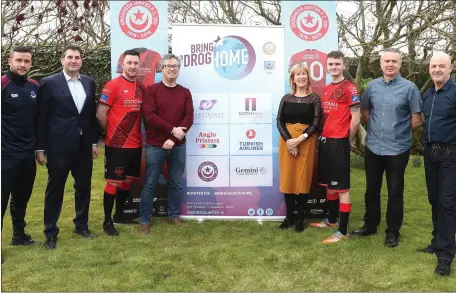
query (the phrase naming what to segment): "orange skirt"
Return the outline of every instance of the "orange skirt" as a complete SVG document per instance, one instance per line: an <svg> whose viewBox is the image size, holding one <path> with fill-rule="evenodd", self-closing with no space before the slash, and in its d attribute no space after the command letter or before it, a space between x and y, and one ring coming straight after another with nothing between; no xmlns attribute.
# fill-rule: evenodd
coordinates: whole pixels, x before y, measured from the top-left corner
<svg viewBox="0 0 456 293"><path fill-rule="evenodd" d="M299 155L295 158L288 151L286 143L281 136L279 140L279 149L278 153L280 180L280 192L292 194L305 194L309 193L312 180L317 143L317 136L315 133L297 146ZM286 127L292 138L298 138L309 125L298 123L292 124L288 123Z"/></svg>

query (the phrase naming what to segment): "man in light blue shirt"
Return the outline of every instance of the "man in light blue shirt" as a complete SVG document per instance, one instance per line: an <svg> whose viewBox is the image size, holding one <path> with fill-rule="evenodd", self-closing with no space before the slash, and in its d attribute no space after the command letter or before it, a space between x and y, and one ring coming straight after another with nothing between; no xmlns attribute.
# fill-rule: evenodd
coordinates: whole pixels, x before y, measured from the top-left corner
<svg viewBox="0 0 456 293"><path fill-rule="evenodd" d="M380 194L384 172L386 172L388 191L388 201L386 218L387 224L385 244L389 247L397 247L399 240L399 231L402 225L404 204L403 200L404 180L405 169L408 163L410 149L412 145L412 130L421 125L421 102L420 93L416 85L402 77L399 72L401 65L401 54L399 50L390 47L384 51L380 59L383 76L368 83L362 98L361 105L363 121L368 124L367 129L365 157L366 184L365 203L366 208L363 227L352 232L352 235L364 236L375 234L381 219L381 209Z"/></svg>

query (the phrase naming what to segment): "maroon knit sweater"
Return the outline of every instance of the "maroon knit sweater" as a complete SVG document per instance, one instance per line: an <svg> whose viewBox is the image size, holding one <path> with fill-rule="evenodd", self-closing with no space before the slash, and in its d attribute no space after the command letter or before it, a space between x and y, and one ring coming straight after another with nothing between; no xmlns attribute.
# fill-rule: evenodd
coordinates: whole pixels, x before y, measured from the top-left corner
<svg viewBox="0 0 456 293"><path fill-rule="evenodd" d="M192 98L190 90L180 85L173 87L166 86L162 81L155 84L148 86L146 90L142 105L142 109L146 130L146 142L150 145L157 147L162 147L164 143L167 139L171 139L176 145L185 143L185 139L179 140L171 134L174 127L186 127L186 133L193 124L194 114Z"/></svg>

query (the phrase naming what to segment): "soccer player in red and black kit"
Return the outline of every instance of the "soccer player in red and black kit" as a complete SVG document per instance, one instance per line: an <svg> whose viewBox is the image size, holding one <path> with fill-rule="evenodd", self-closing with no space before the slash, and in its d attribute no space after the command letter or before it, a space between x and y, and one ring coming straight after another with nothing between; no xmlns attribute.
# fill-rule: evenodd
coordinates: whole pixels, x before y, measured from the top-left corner
<svg viewBox="0 0 456 293"><path fill-rule="evenodd" d="M11 51L8 61L10 68L1 78L1 166L2 226L9 199L11 194L10 206L13 228L12 245L33 245L38 243L33 241L30 235L25 234L24 230L26 225L25 221L26 207L31 196L36 174L34 121L36 109L36 97L39 83L26 77L32 66L32 57L30 49L23 47L15 47Z"/></svg>
<svg viewBox="0 0 456 293"><path fill-rule="evenodd" d="M351 209L350 188L350 143L354 138L359 128L360 120L360 97L356 86L351 82L343 77L343 73L346 67L344 55L338 51L332 51L327 56L327 69L332 78L332 83L326 86L322 100L323 116L323 130L321 134L318 152L318 160L319 164L318 177L318 181L320 185L326 186L328 206L329 213L328 218L318 223L312 223L311 227L324 228L339 228L331 236L322 242L327 244L334 243L344 239L348 239L348 222ZM337 224L338 215L340 223Z"/></svg>
<svg viewBox="0 0 456 293"><path fill-rule="evenodd" d="M140 176L142 149L141 118L141 106L144 93L144 89L143 85L137 82L136 79L140 64L140 54L135 50L128 50L123 53L124 57L122 65L123 71L122 75L109 81L103 89L99 102L97 112L97 117L102 127L106 130L105 151L105 173L106 185L104 195L104 209L105 219L103 224L103 228L106 233L111 236L115 236L120 235L113 224L112 213L114 205L115 196L121 197L117 203L114 222L118 222L125 223L126 219L116 219L116 217L121 218L125 200L128 196L132 180Z"/></svg>

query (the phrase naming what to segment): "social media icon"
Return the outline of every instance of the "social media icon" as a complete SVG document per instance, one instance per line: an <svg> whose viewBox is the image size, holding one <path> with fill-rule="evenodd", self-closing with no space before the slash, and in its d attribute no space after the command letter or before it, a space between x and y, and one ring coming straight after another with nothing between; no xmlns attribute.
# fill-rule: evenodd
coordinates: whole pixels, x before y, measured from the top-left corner
<svg viewBox="0 0 456 293"><path fill-rule="evenodd" d="M269 208L266 210L266 215L268 216L272 216L273 214L273 209Z"/></svg>
<svg viewBox="0 0 456 293"><path fill-rule="evenodd" d="M255 215L255 209L251 208L248 210L248 215L251 216Z"/></svg>
<svg viewBox="0 0 456 293"><path fill-rule="evenodd" d="M264 214L264 210L262 208L258 208L260 209L257 209L257 213L259 216L263 216Z"/></svg>

